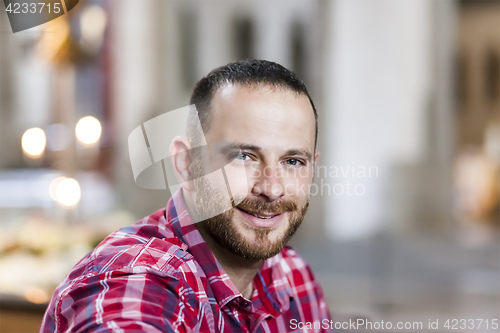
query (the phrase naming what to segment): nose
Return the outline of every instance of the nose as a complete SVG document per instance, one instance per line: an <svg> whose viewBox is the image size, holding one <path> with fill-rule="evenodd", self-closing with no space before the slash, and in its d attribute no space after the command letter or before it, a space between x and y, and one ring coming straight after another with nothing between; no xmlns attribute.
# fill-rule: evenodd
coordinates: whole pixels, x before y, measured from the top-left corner
<svg viewBox="0 0 500 333"><path fill-rule="evenodd" d="M261 196L265 197L266 200L271 202L279 199L285 195L285 190L283 184L283 180L278 167L271 167L267 166L258 170L255 178L255 181L252 187L252 194Z"/></svg>

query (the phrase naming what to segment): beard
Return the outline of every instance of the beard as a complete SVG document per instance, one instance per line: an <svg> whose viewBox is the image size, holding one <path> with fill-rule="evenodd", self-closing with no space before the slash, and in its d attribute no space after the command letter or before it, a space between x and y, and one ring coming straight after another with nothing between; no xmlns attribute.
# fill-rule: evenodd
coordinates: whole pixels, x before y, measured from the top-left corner
<svg viewBox="0 0 500 333"><path fill-rule="evenodd" d="M267 201L258 196L254 198L250 195L242 200L236 200L240 203L236 206L227 202L227 195L223 195L206 181L202 176L193 181L196 193L195 202L198 210L205 216L213 216L200 222L207 233L221 246L239 256L249 260L260 261L273 257L281 251L296 232L303 220L309 204L309 198L299 205L292 201L280 199L272 202ZM236 225L245 223L240 220L246 218L235 212L239 209L248 212L258 212L276 215L287 213L288 221L280 221L278 228L283 223L288 223L287 228L272 241L268 235L277 228L260 228L247 225L244 231ZM201 165L193 166L200 171Z"/></svg>

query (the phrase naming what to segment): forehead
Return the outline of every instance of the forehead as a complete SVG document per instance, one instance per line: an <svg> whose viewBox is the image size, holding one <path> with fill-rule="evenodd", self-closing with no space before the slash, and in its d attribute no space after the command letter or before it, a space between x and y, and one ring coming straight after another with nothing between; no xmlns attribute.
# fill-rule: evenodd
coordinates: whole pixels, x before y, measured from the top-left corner
<svg viewBox="0 0 500 333"><path fill-rule="evenodd" d="M266 85L258 86L249 86L228 84L218 89L211 102L210 128L206 135L208 141L244 142L262 147L280 147L284 149L306 149L312 152L314 148L315 128L315 119L313 110L309 100L305 94L296 92L289 89Z"/></svg>

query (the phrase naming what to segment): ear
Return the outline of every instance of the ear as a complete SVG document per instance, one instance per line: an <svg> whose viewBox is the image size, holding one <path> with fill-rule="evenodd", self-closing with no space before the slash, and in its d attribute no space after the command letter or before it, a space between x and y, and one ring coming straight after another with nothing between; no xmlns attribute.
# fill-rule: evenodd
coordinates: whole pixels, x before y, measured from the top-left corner
<svg viewBox="0 0 500 333"><path fill-rule="evenodd" d="M191 146L188 139L185 137L176 136L173 140L170 147L169 153L171 157L172 166L176 177L179 183L183 189L189 191L193 190L192 181L191 183L192 178L190 168L192 161L190 152Z"/></svg>

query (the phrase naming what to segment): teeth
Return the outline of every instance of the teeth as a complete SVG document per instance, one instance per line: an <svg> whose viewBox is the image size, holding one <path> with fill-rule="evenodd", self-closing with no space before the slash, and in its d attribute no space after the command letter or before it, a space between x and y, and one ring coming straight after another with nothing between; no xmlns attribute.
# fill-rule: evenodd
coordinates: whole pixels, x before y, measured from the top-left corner
<svg viewBox="0 0 500 333"><path fill-rule="evenodd" d="M255 217L262 219L270 219L278 215L280 214L276 214L271 216L262 216L255 213L253 213L249 212L242 210L246 213Z"/></svg>
<svg viewBox="0 0 500 333"><path fill-rule="evenodd" d="M255 214L250 214L253 216L257 217L261 219L269 219L274 217L277 215L269 216L262 216Z"/></svg>
<svg viewBox="0 0 500 333"><path fill-rule="evenodd" d="M273 217L273 216L266 217L252 214L252 215L261 219L269 219Z"/></svg>

